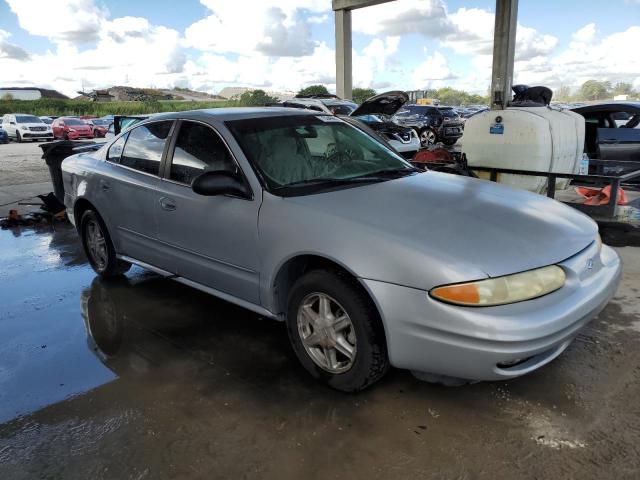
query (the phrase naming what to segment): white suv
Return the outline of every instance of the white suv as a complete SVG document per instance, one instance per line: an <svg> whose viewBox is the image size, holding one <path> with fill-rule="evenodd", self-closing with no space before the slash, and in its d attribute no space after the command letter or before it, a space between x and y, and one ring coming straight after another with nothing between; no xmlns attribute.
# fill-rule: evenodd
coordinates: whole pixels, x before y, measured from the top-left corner
<svg viewBox="0 0 640 480"><path fill-rule="evenodd" d="M2 118L2 122L1 126L7 133L10 139L14 139L18 142L29 140L53 140L53 133L50 125L45 124L41 119L33 115L25 114L5 114Z"/></svg>

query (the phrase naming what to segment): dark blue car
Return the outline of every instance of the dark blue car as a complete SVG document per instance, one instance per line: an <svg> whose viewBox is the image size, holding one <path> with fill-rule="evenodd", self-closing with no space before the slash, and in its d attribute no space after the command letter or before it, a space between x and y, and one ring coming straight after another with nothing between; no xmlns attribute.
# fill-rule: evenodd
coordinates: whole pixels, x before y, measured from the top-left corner
<svg viewBox="0 0 640 480"><path fill-rule="evenodd" d="M0 128L0 143L4 144L9 143L9 140L7 132L4 129Z"/></svg>

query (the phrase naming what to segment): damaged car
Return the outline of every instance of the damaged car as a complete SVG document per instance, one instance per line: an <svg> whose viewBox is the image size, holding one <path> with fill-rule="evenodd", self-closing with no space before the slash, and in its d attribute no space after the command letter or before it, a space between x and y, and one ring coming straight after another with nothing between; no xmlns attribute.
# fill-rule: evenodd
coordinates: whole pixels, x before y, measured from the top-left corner
<svg viewBox="0 0 640 480"><path fill-rule="evenodd" d="M609 103L600 103L573 108L573 111L585 117L585 146L584 150L590 158L595 158L603 160L640 160L640 102L613 102Z"/></svg>
<svg viewBox="0 0 640 480"><path fill-rule="evenodd" d="M546 197L473 178L417 170L379 138L334 115L291 108L215 109L157 115L131 126L98 150L67 157L62 164L65 203L70 221L75 225L91 267L102 277L122 275L135 264L248 309L260 315L284 322L295 356L311 376L341 391L358 391L381 379L391 366L412 371L418 378L445 383L508 379L524 375L556 359L614 294L622 271L617 252L601 243L596 224L582 213Z"/></svg>
<svg viewBox="0 0 640 480"><path fill-rule="evenodd" d="M400 110L393 118L393 121L400 126L413 128L418 134L422 146L426 147L439 142L449 145L454 145L463 134L464 124L458 113L453 107L449 107L428 105L410 105Z"/></svg>
<svg viewBox="0 0 640 480"><path fill-rule="evenodd" d="M391 120L393 116L409 99L408 95L404 92L400 91L392 91L377 95L366 100L354 111L349 115L363 123L380 135L398 152L405 158L411 159L420 148L421 143L415 130L411 128L403 127L396 124Z"/></svg>

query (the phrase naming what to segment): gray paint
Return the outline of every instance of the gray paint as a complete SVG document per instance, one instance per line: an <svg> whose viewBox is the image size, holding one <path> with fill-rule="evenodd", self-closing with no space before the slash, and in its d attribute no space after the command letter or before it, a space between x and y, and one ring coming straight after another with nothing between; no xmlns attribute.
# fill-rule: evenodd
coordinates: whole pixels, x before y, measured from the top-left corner
<svg viewBox="0 0 640 480"><path fill-rule="evenodd" d="M352 273L372 296L384 323L391 362L394 366L476 379L503 378L523 374L548 362L563 350L581 326L587 323L614 294L622 267L616 254L606 246L600 255L594 241L598 232L595 223L582 213L545 197L480 180L432 172L352 188L297 197L277 197L263 190L250 164L222 122L227 119L306 114L297 109L221 109L162 115L153 119L192 119L212 125L226 141L252 189L252 199L196 196L189 188L167 180L154 178L105 161L106 147L91 155L76 155L63 161L66 201L70 211L79 198L89 199L104 217L119 254L180 277L183 282L272 317L280 315L273 286L282 265L300 255L316 255L333 261ZM429 298L426 292L434 286L514 273L551 264L561 264L567 274L566 287L539 299L500 307L466 308L447 305ZM538 354L530 365L506 373L494 370L496 362ZM170 213L160 208L160 199L168 197L177 205ZM113 187L106 192L99 187L106 181ZM585 269L590 259L594 267Z"/></svg>

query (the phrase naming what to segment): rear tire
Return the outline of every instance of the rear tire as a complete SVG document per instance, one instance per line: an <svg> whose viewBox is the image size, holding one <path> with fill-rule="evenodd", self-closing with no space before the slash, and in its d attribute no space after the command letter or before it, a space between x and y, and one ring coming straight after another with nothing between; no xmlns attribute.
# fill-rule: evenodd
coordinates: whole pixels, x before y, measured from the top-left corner
<svg viewBox="0 0 640 480"><path fill-rule="evenodd" d="M82 215L80 225L80 231L83 247L91 266L96 273L103 277L112 277L124 274L131 268L131 264L118 259L106 226L98 213L91 209L87 209Z"/></svg>
<svg viewBox="0 0 640 480"><path fill-rule="evenodd" d="M419 137L422 147L427 147L435 144L437 140L436 133L432 129L428 128L423 128L419 133Z"/></svg>
<svg viewBox="0 0 640 480"><path fill-rule="evenodd" d="M327 270L314 270L305 274L294 283L289 295L286 322L289 336L293 349L302 365L313 377L340 391L354 392L364 389L378 380L390 369L383 326L371 299L355 281L343 275ZM328 302L323 314L322 301Z"/></svg>

